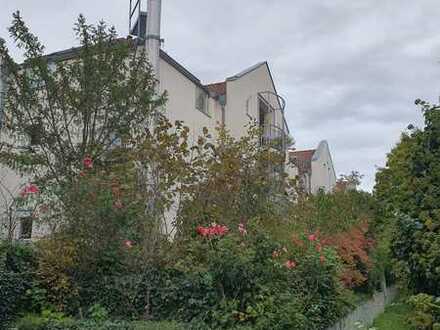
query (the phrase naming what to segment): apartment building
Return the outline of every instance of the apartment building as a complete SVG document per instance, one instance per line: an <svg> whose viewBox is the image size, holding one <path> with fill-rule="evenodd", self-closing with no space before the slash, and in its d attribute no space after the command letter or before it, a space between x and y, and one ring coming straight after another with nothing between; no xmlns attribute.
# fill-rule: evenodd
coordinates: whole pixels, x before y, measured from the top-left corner
<svg viewBox="0 0 440 330"><path fill-rule="evenodd" d="M306 150L289 150L289 157L290 162L289 171L289 176L298 178L299 182L303 191L310 194L315 194L322 190L325 192L330 193L334 191L336 184L336 176L330 151L327 141L321 141L316 149Z"/></svg>
<svg viewBox="0 0 440 330"><path fill-rule="evenodd" d="M160 92L167 91L168 95L168 100L165 111L171 122L178 120L183 122L190 130L192 139L196 140L201 134L204 127L214 133L217 126L224 125L234 137L238 138L247 134L247 126L252 120L259 124L263 132L262 143L267 143L277 139L280 150L286 151L289 131L285 118L285 101L278 94L270 68L267 62L263 62L253 65L246 69L219 82L213 83L204 83L181 64L160 48L159 52L160 82ZM19 192L26 180L18 176L12 171L4 167L0 167L0 221L4 221L8 206L15 195ZM14 238L33 238L43 234L46 230L29 224L29 212L21 210L23 220L14 230ZM78 48L73 48L46 55L49 63L57 63L75 58ZM0 142L4 135L4 126L0 131ZM0 86L4 91L4 83L0 78ZM4 101L0 93L0 105ZM3 235L5 235L5 226L3 226ZM168 217L172 218L172 210ZM139 47L145 47L141 42Z"/></svg>

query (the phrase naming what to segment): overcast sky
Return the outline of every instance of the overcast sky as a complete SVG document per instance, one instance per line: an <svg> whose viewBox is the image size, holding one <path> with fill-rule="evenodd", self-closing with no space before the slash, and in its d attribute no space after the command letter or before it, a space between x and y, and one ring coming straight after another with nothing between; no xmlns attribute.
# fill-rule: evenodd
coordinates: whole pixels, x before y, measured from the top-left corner
<svg viewBox="0 0 440 330"><path fill-rule="evenodd" d="M287 101L286 117L292 134L296 140L298 149L315 148L321 139L329 142L337 174L358 170L365 175L363 188L370 190L374 184L375 167L384 165L387 153L398 140L401 132L410 123L421 125L422 116L413 103L417 97L436 102L440 91L440 3L435 0L182 0L163 0L163 27L164 49L205 83L220 81L260 61L268 60L278 91ZM32 29L44 43L48 52L69 48L76 44L71 27L79 13L83 13L92 24L102 19L115 26L122 37L128 33L128 0L0 0L0 36L6 38L12 12L19 9ZM18 56L19 52L11 47L12 53Z"/></svg>

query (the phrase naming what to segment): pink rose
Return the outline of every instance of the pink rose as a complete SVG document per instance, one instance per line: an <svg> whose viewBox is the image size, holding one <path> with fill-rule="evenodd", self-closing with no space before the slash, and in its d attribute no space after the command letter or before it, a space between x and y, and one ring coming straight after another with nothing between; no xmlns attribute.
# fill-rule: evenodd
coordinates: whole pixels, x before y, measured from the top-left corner
<svg viewBox="0 0 440 330"><path fill-rule="evenodd" d="M202 236L203 237L222 236L226 235L229 231L229 227L222 225L213 224L209 227L206 227L198 226L196 230L198 234Z"/></svg>
<svg viewBox="0 0 440 330"><path fill-rule="evenodd" d="M93 167L93 161L91 157L90 156L86 156L83 160L83 162L84 168L88 169L92 169Z"/></svg>
<svg viewBox="0 0 440 330"><path fill-rule="evenodd" d="M25 197L30 194L35 194L39 193L40 190L39 189L35 184L29 184L21 190L20 195L21 197Z"/></svg>
<svg viewBox="0 0 440 330"><path fill-rule="evenodd" d="M118 209L122 209L123 207L123 203L122 205L121 199L120 201L119 199L115 201L113 205L114 207L114 208Z"/></svg>
<svg viewBox="0 0 440 330"><path fill-rule="evenodd" d="M239 233L244 236L245 235L247 234L247 231L244 224L242 223L240 223L238 227Z"/></svg>
<svg viewBox="0 0 440 330"><path fill-rule="evenodd" d="M133 246L133 242L130 240L125 240L124 242L124 246L128 248L132 248Z"/></svg>
<svg viewBox="0 0 440 330"><path fill-rule="evenodd" d="M198 226L197 229L197 233L202 236L204 237L208 236L208 229L204 227L200 226Z"/></svg>
<svg viewBox="0 0 440 330"><path fill-rule="evenodd" d="M315 234L311 234L308 236L308 240L311 241L316 241L317 238Z"/></svg>
<svg viewBox="0 0 440 330"><path fill-rule="evenodd" d="M291 260L287 260L284 264L285 267L289 269L292 269L296 267L296 265L295 261Z"/></svg>

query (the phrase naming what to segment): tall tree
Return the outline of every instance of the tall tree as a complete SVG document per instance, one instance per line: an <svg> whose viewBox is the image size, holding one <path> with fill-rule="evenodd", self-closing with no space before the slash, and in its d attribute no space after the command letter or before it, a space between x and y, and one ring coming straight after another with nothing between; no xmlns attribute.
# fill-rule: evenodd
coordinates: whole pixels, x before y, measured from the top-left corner
<svg viewBox="0 0 440 330"><path fill-rule="evenodd" d="M395 235L392 240L392 251L398 266L398 275L405 279L411 289L433 293L440 294L438 283L440 279L440 153L440 107L417 99L416 104L421 107L425 121L423 129L414 129L408 134L403 134L400 142L388 156L386 167L377 172L375 194L382 205L382 215L386 222L395 225Z"/></svg>
<svg viewBox="0 0 440 330"><path fill-rule="evenodd" d="M143 53L134 44L122 39L118 39L113 27L109 28L103 21L96 26L88 25L84 17L80 16L74 30L80 45L71 51L71 55L66 58L59 56L50 57L43 55L44 48L36 36L31 33L17 11L9 31L17 46L24 50L25 61L19 64L10 56L3 40L0 41L0 56L3 60L7 89L4 112L9 140L2 142L1 160L22 173L30 174L36 180L46 184L67 182L80 171L83 165L82 161L87 156L99 161L116 143L125 148L132 148L147 138L149 133L147 127L152 116L158 112L166 100L165 95L156 95L153 88L157 83Z"/></svg>
<svg viewBox="0 0 440 330"><path fill-rule="evenodd" d="M45 56L44 47L35 35L31 33L18 11L14 16L9 32L17 47L24 51L24 62L18 63L10 56L4 40L0 40L0 54L4 79L7 87L3 111L4 122L0 144L0 163L22 175L39 188L40 199L50 206L49 218L56 219L58 223L69 224L68 217L79 220L75 196L78 189L79 178L86 173L100 179L95 188L103 184L108 188L116 181L131 192L126 195L135 196L138 214L143 214L146 221L158 228L163 228L163 212L170 206L177 177L188 153L187 147L188 129L180 123L174 126L168 121L162 111L166 102L166 93L157 94L156 89L157 82L143 50L135 40L118 38L115 29L101 22L95 26L88 24L83 16L79 17L74 29L79 45L66 52ZM155 213L147 212L154 197ZM77 228L75 223L69 228Z"/></svg>

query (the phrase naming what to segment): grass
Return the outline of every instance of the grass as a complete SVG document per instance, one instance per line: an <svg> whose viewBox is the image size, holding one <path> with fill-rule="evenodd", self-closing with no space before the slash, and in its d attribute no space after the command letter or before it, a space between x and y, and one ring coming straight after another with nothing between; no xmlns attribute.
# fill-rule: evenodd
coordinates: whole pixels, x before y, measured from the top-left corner
<svg viewBox="0 0 440 330"><path fill-rule="evenodd" d="M411 330L410 326L406 323L406 319L411 308L407 304L397 302L387 307L384 313L380 315L375 321L373 326L378 330Z"/></svg>

